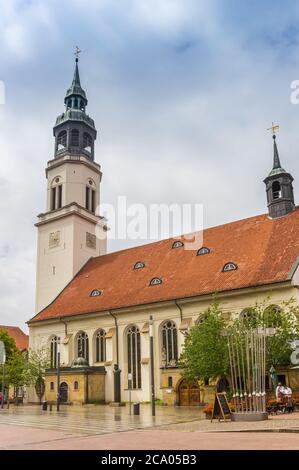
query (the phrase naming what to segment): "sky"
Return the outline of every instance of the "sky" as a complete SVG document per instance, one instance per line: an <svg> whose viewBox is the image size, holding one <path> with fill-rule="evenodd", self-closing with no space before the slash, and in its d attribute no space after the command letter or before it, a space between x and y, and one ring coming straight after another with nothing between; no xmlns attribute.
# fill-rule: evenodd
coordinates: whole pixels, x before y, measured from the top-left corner
<svg viewBox="0 0 299 470"><path fill-rule="evenodd" d="M119 195L125 195L129 203L203 203L205 228L267 212L264 180L272 166L272 139L267 129L274 120L281 125L277 140L282 164L294 177L295 196L299 197L299 106L290 102L291 83L299 78L299 3L291 0L282 2L222 0L85 0L0 0L0 80L5 87L5 103L0 105L0 209L1 213L0 254L0 324L18 325L26 329L25 322L33 316L35 300L36 215L46 210L45 164L53 157L54 143L52 129L57 115L63 112L63 99L72 79L74 64L74 49L77 44L82 51L80 62L81 83L89 99L88 112L95 120L98 131L95 160L102 166L101 202L115 204ZM132 246L132 240L109 241L109 252Z"/></svg>

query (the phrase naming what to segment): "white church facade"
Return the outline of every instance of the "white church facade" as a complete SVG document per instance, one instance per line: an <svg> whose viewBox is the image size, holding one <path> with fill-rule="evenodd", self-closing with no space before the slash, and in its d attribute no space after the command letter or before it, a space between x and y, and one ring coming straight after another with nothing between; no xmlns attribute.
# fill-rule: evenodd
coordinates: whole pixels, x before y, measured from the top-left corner
<svg viewBox="0 0 299 470"><path fill-rule="evenodd" d="M129 385L128 376L132 377L132 399L140 401L150 401L150 377L149 320L153 317L155 380L155 396L168 404L193 405L208 401L212 386L203 383L189 384L184 381L178 363L186 334L212 302L215 294L225 315L241 316L257 302L268 300L269 304L278 306L293 297L298 304L299 265L299 211L295 205L292 185L293 177L281 167L275 139L273 168L265 181L267 192L268 213L204 230L202 246L196 250L185 250L183 240L168 239L113 253L107 253L106 239L107 221L95 213L100 200L101 168L94 160L94 144L97 132L93 121L86 113L87 97L80 83L77 59L74 78L65 98L65 112L58 117L54 128L55 146L54 158L47 163L47 211L37 217L38 243L36 297L36 315L28 322L30 333L30 348L49 347L51 354L51 366L46 375L46 399L55 401L57 396L57 352L59 348L61 365L60 390L61 400L67 403L115 402L115 374L120 376L120 401L129 401ZM299 389L297 374L289 374L286 378L295 389Z"/></svg>

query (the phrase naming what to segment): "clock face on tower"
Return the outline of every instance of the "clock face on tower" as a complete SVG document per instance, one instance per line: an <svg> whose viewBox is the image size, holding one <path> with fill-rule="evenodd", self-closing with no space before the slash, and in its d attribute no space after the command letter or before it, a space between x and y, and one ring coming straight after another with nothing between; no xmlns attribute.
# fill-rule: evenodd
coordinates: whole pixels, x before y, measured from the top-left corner
<svg viewBox="0 0 299 470"><path fill-rule="evenodd" d="M61 235L60 237L61 232L59 231L55 231L57 232L51 232L49 235L49 248L51 248L58 247L60 244Z"/></svg>

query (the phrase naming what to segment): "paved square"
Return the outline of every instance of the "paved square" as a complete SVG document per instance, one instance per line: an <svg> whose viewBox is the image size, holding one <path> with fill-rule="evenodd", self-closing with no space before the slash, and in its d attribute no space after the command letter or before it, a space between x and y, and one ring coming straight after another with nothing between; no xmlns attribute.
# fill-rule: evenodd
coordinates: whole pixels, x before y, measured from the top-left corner
<svg viewBox="0 0 299 470"><path fill-rule="evenodd" d="M268 421L256 423L214 422L205 419L200 409L194 408L157 407L157 416L153 419L149 405L141 405L141 416L134 416L129 414L129 407L119 408L113 408L106 406L62 407L60 412L41 411L40 407L34 406L26 406L12 407L8 410L0 410L0 450L33 449L39 450L54 449L61 450L65 449L88 450L164 450L203 450L280 449L284 450L299 449L299 413L269 417Z"/></svg>
<svg viewBox="0 0 299 470"><path fill-rule="evenodd" d="M203 414L199 408L187 408L156 406L156 417L151 417L151 407L148 405L141 405L139 416L130 415L129 406L121 407L111 407L106 405L100 406L89 405L85 406L61 406L60 410L58 414L54 405L52 411L42 411L40 406L11 406L8 411L7 409L0 410L0 425L5 424L38 428L48 430L91 435L92 434L104 434L149 428L157 426L168 425L192 421L204 418Z"/></svg>

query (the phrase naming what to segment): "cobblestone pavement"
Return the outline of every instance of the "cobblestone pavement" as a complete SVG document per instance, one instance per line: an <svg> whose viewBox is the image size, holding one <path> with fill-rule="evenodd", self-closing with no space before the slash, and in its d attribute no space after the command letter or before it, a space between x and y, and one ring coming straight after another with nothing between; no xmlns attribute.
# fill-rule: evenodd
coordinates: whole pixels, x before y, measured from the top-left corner
<svg viewBox="0 0 299 470"><path fill-rule="evenodd" d="M194 432L198 431L205 432L231 432L235 431L239 432L246 431L254 432L271 431L278 431L299 432L299 411L291 414L284 414L269 416L268 420L257 422L236 422L226 421L226 422L215 420L211 423L211 421L206 419L196 420L191 422L166 424L158 428L161 430L176 430L182 432ZM298 435L298 442L299 440L299 433Z"/></svg>
<svg viewBox="0 0 299 470"><path fill-rule="evenodd" d="M107 406L63 407L59 413L52 411L43 412L37 406L12 407L8 410L0 410L0 449L92 449L97 450L134 449L162 449L179 450L196 449L200 450L225 449L299 449L299 413L288 415L281 415L270 417L268 421L253 423L222 422L206 420L198 408L189 408L157 407L157 416L152 419L150 406L142 404L140 416L130 416L128 407L122 408L112 408Z"/></svg>
<svg viewBox="0 0 299 470"><path fill-rule="evenodd" d="M41 407L37 406L12 406L8 409L0 409L0 424L23 426L70 433L90 434L103 434L155 427L155 426L168 425L189 421L196 420L204 417L199 408L190 408L168 407L156 406L156 417L151 417L151 409L149 405L141 405L140 416L130 415L129 406L116 408L107 406L95 406L61 406L59 413L53 406L53 411L41 411Z"/></svg>
<svg viewBox="0 0 299 470"><path fill-rule="evenodd" d="M299 435L294 433L236 432L219 433L215 432L193 432L189 433L176 431L146 430L132 431L90 436L77 434L68 434L57 431L50 431L32 428L22 428L14 425L6 426L0 425L0 450L102 450L106 451L121 450L173 450L179 452L185 450L299 450Z"/></svg>

